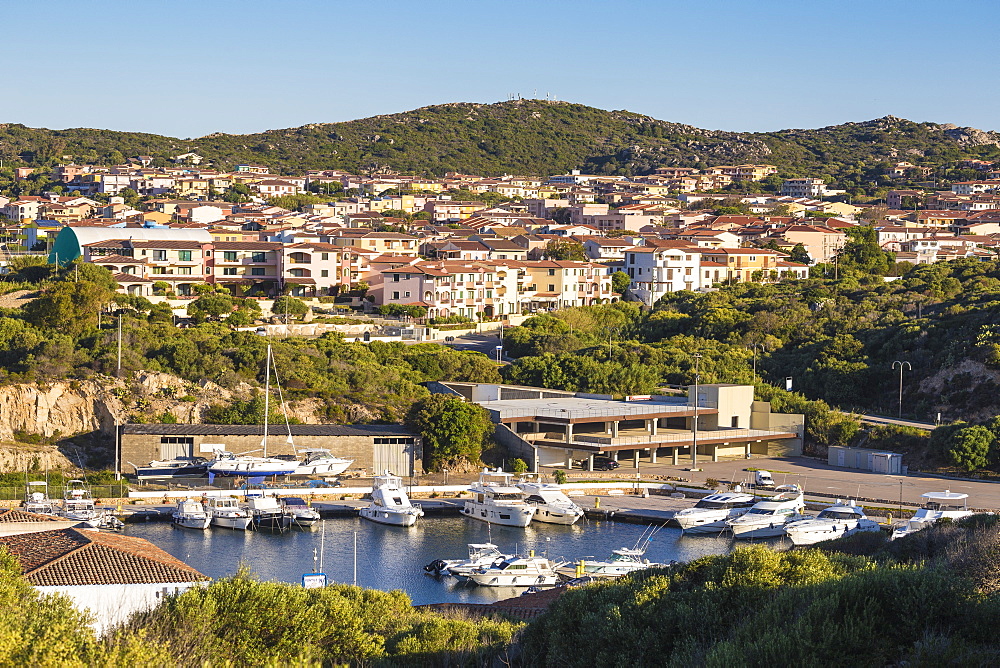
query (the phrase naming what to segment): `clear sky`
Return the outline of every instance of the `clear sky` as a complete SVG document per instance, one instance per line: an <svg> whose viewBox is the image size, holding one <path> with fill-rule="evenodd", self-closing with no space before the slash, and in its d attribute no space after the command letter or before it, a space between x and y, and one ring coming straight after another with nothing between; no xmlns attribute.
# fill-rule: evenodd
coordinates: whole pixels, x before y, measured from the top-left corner
<svg viewBox="0 0 1000 668"><path fill-rule="evenodd" d="M889 115L1000 130L1000 67L994 52L1000 9L997 0L955 0L946 3L921 0L776 0L594 1L588 0L418 1L258 0L111 0L34 2L10 0L4 4L2 41L4 100L0 121L52 128L95 127L193 137L215 132L241 133L392 113L443 102L496 102L511 94L543 98L547 95L606 109L623 109L706 128L755 131L822 126Z"/></svg>

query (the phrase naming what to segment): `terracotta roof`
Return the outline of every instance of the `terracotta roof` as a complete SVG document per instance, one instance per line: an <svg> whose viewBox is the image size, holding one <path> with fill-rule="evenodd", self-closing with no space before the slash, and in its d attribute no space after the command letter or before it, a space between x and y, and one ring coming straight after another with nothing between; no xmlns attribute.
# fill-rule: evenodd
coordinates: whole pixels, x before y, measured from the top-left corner
<svg viewBox="0 0 1000 668"><path fill-rule="evenodd" d="M20 563L26 580L36 586L63 586L189 582L210 580L206 576L143 539L121 535L69 528L61 530L40 532L0 537L0 545L5 546Z"/></svg>
<svg viewBox="0 0 1000 668"><path fill-rule="evenodd" d="M127 283L153 283L154 281L150 279L135 275L121 272L113 273L113 278L118 284Z"/></svg>
<svg viewBox="0 0 1000 668"><path fill-rule="evenodd" d="M17 508L11 509L0 509L0 523L28 523L54 521L61 521L56 517L28 512Z"/></svg>

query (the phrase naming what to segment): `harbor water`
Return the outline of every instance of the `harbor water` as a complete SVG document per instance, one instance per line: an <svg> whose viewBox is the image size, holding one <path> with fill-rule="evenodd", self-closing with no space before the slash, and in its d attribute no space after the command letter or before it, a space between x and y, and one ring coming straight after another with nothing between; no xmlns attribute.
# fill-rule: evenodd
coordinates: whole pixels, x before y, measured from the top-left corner
<svg viewBox="0 0 1000 668"><path fill-rule="evenodd" d="M571 561L585 557L606 559L614 548L631 547L654 526L585 519L572 526L533 523L524 529L494 526L460 517L424 518L411 528L385 526L354 518L328 519L309 530L293 530L281 535L212 528L206 531L182 529L160 522L129 524L124 533L145 539L214 579L232 575L244 564L259 578L300 584L303 574L314 571L314 549L319 554L322 542L323 569L330 582L354 584L356 555L356 583L361 586L383 590L403 589L415 604L455 602L486 603L515 596L524 591L520 588L477 587L459 583L451 577L436 578L425 573L423 566L437 559L467 558L467 543L495 542L503 553L535 551L536 555ZM678 528L659 528L649 546L645 557L654 562L688 561L705 555L727 553L733 544L730 537L683 536Z"/></svg>

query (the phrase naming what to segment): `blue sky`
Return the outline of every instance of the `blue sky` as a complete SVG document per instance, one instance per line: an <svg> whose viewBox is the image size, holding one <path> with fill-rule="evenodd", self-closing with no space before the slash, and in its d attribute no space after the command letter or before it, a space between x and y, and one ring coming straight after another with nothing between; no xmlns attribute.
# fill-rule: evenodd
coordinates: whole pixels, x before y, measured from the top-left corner
<svg viewBox="0 0 1000 668"><path fill-rule="evenodd" d="M1000 75L992 51L1000 17L1000 2L961 0L945 3L916 0L800 0L656 2L565 0L449 1L225 0L97 0L87 3L56 1L8 3L3 9L4 37L0 44L6 93L0 120L38 127L95 127L193 137L217 131L236 133L346 120L453 101L494 102L515 94L572 101L606 109L623 109L706 128L755 131L821 126L889 115L1000 130Z"/></svg>

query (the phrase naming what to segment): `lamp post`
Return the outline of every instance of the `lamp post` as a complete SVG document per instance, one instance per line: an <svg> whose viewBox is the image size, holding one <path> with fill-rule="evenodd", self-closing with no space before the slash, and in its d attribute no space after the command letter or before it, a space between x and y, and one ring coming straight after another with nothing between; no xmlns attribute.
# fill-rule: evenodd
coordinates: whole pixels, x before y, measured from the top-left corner
<svg viewBox="0 0 1000 668"><path fill-rule="evenodd" d="M699 370L699 365L702 355L699 353L695 353L691 356L695 359L695 381L694 404L694 412L692 424L692 447L691 452L692 466L692 470L697 469L697 444L698 422L699 392L700 377Z"/></svg>
<svg viewBox="0 0 1000 668"><path fill-rule="evenodd" d="M912 371L912 365L907 361L897 361L899 360L893 362L892 369L895 369L898 364L899 372L898 411L898 417L901 418L902 412L903 373L904 365L907 369Z"/></svg>

